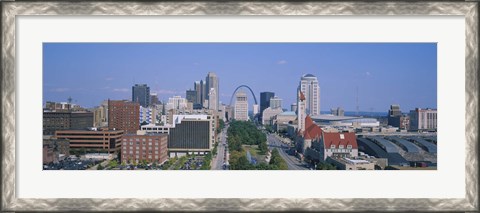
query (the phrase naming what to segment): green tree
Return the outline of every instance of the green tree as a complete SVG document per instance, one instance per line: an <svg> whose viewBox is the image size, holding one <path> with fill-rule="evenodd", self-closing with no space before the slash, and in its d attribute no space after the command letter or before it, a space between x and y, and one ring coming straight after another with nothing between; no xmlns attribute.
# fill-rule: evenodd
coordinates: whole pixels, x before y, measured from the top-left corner
<svg viewBox="0 0 480 213"><path fill-rule="evenodd" d="M100 164L98 164L97 169L98 170L103 170L105 168Z"/></svg>

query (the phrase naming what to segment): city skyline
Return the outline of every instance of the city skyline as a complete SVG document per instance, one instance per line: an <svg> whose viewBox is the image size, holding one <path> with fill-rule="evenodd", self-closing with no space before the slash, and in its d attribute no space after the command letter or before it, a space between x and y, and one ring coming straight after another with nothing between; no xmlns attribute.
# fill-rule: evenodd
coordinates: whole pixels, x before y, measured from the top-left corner
<svg viewBox="0 0 480 213"><path fill-rule="evenodd" d="M321 111L327 111L331 108L341 107L347 111L356 111L357 87L359 111L387 112L391 104L399 104L403 112L419 107L424 108L437 108L437 65L436 52L437 48L435 43L44 43L43 84L43 101L66 101L71 96L74 103L87 107L98 106L105 99L131 99L131 87L136 84L148 84L152 93L157 93L160 100L164 101L175 95L186 97L186 90L194 89L194 82L205 77L208 72L215 72L220 79L218 96L222 103L229 104L234 89L244 83L253 89L258 100L261 92L270 91L283 100L283 108L289 108L290 104L296 102L296 92L301 75L310 73L318 78L320 89ZM253 99L248 92L249 102Z"/></svg>

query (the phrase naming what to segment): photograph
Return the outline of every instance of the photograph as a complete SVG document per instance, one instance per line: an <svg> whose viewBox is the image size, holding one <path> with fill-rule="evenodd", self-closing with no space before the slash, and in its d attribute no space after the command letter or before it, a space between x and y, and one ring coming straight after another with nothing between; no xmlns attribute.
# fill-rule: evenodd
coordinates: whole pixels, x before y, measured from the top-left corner
<svg viewBox="0 0 480 213"><path fill-rule="evenodd" d="M43 170L159 170L219 170L223 171L234 170L437 170L437 43L407 42L402 43L282 42L202 42L113 43L91 42L80 43L44 42L42 46Z"/></svg>

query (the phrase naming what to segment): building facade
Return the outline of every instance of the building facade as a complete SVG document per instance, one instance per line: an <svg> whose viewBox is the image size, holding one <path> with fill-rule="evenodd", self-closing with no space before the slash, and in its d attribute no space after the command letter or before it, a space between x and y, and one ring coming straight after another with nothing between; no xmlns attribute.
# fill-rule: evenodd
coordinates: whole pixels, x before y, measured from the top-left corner
<svg viewBox="0 0 480 213"><path fill-rule="evenodd" d="M152 106L148 107L144 107L140 106L139 113L139 124L142 125L149 124L153 124L157 123L157 115L158 113L157 108Z"/></svg>
<svg viewBox="0 0 480 213"><path fill-rule="evenodd" d="M43 164L53 163L57 163L58 162L64 158L69 156L70 154L70 141L65 139L59 139L48 136L43 138Z"/></svg>
<svg viewBox="0 0 480 213"><path fill-rule="evenodd" d="M298 88L303 94L305 98L306 112L307 114L312 116L319 115L320 113L320 89L317 77L311 74L306 74L301 77L301 79Z"/></svg>
<svg viewBox="0 0 480 213"><path fill-rule="evenodd" d="M236 93L235 98L234 117L235 120L239 120L246 121L248 120L248 103L247 94L242 90L240 90Z"/></svg>
<svg viewBox="0 0 480 213"><path fill-rule="evenodd" d="M100 106L96 107L93 112L94 114L94 122L93 127L108 127L108 101L103 101Z"/></svg>
<svg viewBox="0 0 480 213"><path fill-rule="evenodd" d="M276 96L274 96L274 97L270 99L270 105L269 107L273 109L282 108L282 99Z"/></svg>
<svg viewBox="0 0 480 213"><path fill-rule="evenodd" d="M427 108L427 109L416 108L415 110L411 110L410 113L410 130L417 131L436 131L437 129L437 110L435 109L431 109Z"/></svg>
<svg viewBox="0 0 480 213"><path fill-rule="evenodd" d="M127 133L131 133L132 134L139 130L140 126L139 120L140 110L140 103L132 102L124 100L108 100L108 128L112 130L123 130Z"/></svg>
<svg viewBox="0 0 480 213"><path fill-rule="evenodd" d="M197 99L197 92L194 90L187 90L186 93L186 98L188 102L192 103L196 103Z"/></svg>
<svg viewBox="0 0 480 213"><path fill-rule="evenodd" d="M196 93L196 103L195 101L194 105L200 105L201 107L199 108L202 108L206 98L206 85L205 81L201 80L202 81L195 81L194 85L194 89Z"/></svg>
<svg viewBox="0 0 480 213"><path fill-rule="evenodd" d="M127 134L122 137L121 150L121 161L124 162L129 163L145 161L152 163L163 164L168 158L168 134Z"/></svg>
<svg viewBox="0 0 480 213"><path fill-rule="evenodd" d="M70 151L84 151L87 153L94 152L117 153L120 149L121 143L121 139L123 135L124 131L122 130L95 131L84 130L61 130L55 132L55 138L62 140L69 140L70 144Z"/></svg>
<svg viewBox="0 0 480 213"><path fill-rule="evenodd" d="M170 133L168 137L168 147L170 156L175 156L180 153L183 154L189 153L190 154L197 154L202 155L210 152L213 146L212 144L212 140L215 141L215 136L211 132L212 124L212 120L205 120L189 118L181 119L181 122L176 124L175 127L170 129Z"/></svg>
<svg viewBox="0 0 480 213"><path fill-rule="evenodd" d="M272 108L268 107L263 111L262 124L265 125L273 125L272 120L273 120L275 116L283 112L284 111L280 108Z"/></svg>
<svg viewBox="0 0 480 213"><path fill-rule="evenodd" d="M140 106L147 107L150 105L150 87L147 86L147 84L135 84L132 88L132 102L136 102L140 104Z"/></svg>
<svg viewBox="0 0 480 213"><path fill-rule="evenodd" d="M166 111L171 110L171 109L183 111L181 110L187 110L188 108L188 103L187 99L183 98L180 96L172 96L174 97L170 97L165 107L166 109Z"/></svg>
<svg viewBox="0 0 480 213"><path fill-rule="evenodd" d="M54 111L43 111L43 135L54 135L56 130L83 130L93 126L94 124L94 112L82 112L62 111L58 112Z"/></svg>

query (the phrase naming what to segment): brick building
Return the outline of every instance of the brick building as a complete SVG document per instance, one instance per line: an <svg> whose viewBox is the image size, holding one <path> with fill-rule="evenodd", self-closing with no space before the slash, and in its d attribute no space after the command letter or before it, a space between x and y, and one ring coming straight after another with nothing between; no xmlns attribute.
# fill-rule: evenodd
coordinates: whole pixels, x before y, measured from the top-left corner
<svg viewBox="0 0 480 213"><path fill-rule="evenodd" d="M139 120L140 110L140 104L138 103L128 101L124 100L108 100L108 128L112 130L124 130L128 134L135 134L140 128Z"/></svg>
<svg viewBox="0 0 480 213"><path fill-rule="evenodd" d="M167 160L168 156L167 143L168 145L168 134L147 134L149 133L143 135L139 134L128 134L124 135L122 139L121 152L121 162L139 162L145 160L148 162L154 162L159 164L163 164Z"/></svg>
<svg viewBox="0 0 480 213"><path fill-rule="evenodd" d="M66 139L70 141L70 150L75 151L84 151L87 153L96 152L100 152L117 153L120 149L121 143L121 139L123 134L123 130L94 131L84 130L61 130L55 132L55 138L60 139Z"/></svg>

